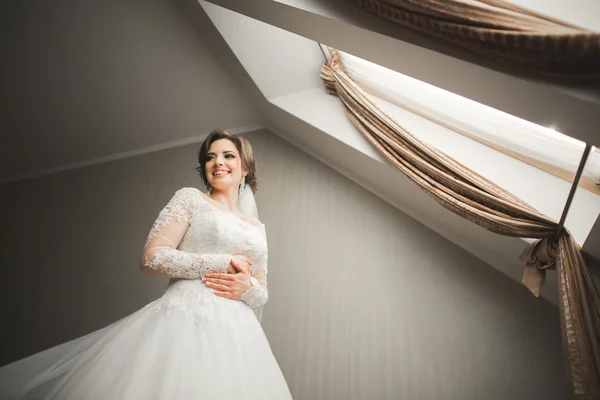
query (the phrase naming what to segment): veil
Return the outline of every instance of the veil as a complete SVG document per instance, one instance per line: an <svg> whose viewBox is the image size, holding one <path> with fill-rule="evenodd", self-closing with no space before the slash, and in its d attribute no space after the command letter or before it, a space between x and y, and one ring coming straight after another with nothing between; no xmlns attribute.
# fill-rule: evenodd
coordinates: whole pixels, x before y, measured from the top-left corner
<svg viewBox="0 0 600 400"><path fill-rule="evenodd" d="M245 185L243 190L239 195L238 204L238 208L244 215L252 217L258 220L259 219L257 206L253 192L250 185ZM264 305L258 308L253 310L260 324L262 321L262 317Z"/></svg>
<svg viewBox="0 0 600 400"><path fill-rule="evenodd" d="M238 208L244 215L254 217L252 218L258 219L258 212L256 204L254 195L249 185L245 185L243 191L239 194L238 203Z"/></svg>

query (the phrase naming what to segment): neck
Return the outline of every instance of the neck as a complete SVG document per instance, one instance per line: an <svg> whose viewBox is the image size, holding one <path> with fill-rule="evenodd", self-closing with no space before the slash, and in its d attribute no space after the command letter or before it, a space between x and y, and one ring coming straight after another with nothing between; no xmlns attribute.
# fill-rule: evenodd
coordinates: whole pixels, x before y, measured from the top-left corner
<svg viewBox="0 0 600 400"><path fill-rule="evenodd" d="M210 197L222 205L224 208L226 210L233 213L238 211L238 205L239 195L237 187L233 187L223 191L218 190L214 188L211 192Z"/></svg>

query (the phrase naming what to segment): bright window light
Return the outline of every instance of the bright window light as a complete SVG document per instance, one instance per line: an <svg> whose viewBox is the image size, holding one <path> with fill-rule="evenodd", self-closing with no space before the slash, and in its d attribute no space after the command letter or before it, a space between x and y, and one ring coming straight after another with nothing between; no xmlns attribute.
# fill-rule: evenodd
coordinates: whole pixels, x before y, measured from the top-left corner
<svg viewBox="0 0 600 400"><path fill-rule="evenodd" d="M577 170L586 144L559 132L560 126L541 126L420 81L376 64L340 51L339 53L347 72L359 86L372 95L426 118L511 156L568 181L572 180ZM580 185L588 190L600 195L600 152L594 147L587 161Z"/></svg>

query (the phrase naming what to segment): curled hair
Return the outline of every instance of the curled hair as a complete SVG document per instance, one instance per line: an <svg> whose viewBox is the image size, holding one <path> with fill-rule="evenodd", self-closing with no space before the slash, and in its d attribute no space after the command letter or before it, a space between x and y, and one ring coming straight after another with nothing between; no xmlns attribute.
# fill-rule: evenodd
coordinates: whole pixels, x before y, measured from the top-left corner
<svg viewBox="0 0 600 400"><path fill-rule="evenodd" d="M212 143L221 139L226 139L232 142L236 147L240 156L241 160L242 169L248 172L245 178L246 185L249 185L253 192L256 193L257 187L256 166L251 145L248 140L238 135L232 135L225 131L220 129L218 129L211 132L201 145L198 154L198 159L199 165L196 169L200 174L206 187L210 187L206 174L205 166L208 159L208 151Z"/></svg>

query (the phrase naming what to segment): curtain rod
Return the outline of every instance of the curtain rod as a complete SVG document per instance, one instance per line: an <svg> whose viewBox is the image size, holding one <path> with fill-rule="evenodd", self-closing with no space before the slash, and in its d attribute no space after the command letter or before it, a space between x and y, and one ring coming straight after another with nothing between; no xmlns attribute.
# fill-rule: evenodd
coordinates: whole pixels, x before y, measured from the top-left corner
<svg viewBox="0 0 600 400"><path fill-rule="evenodd" d="M322 46L324 46L319 42L317 42L318 45L324 57L325 61L326 64L328 61L328 59L324 51Z"/></svg>
<svg viewBox="0 0 600 400"><path fill-rule="evenodd" d="M579 183L586 162L592 147L590 144L586 143L586 146L581 158L575 177L572 184L568 198L562 213L560 221L554 236L554 240L558 240L559 237L563 230L565 221L573 199L574 195Z"/></svg>

